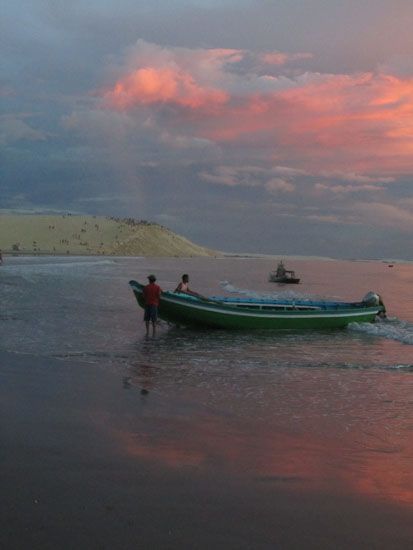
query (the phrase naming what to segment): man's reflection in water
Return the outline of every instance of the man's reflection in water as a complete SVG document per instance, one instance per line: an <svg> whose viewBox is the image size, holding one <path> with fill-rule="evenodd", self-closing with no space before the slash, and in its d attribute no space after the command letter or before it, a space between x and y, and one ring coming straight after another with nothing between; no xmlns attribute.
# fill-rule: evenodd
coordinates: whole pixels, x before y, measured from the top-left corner
<svg viewBox="0 0 413 550"><path fill-rule="evenodd" d="M123 389L129 389L133 387L140 387L140 394L144 396L149 394L151 389L153 389L154 385L153 376L154 378L154 370L153 366L145 364L135 364L131 369L131 375L123 377Z"/></svg>

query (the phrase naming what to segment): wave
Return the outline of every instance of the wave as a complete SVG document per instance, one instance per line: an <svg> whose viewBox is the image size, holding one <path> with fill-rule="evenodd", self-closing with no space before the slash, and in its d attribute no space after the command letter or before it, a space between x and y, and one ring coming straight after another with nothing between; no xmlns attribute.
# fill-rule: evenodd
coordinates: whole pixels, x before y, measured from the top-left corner
<svg viewBox="0 0 413 550"><path fill-rule="evenodd" d="M407 322L394 317L391 318L383 319L374 323L352 323L348 326L348 330L357 331L376 336L398 341L409 345L413 345L413 323Z"/></svg>
<svg viewBox="0 0 413 550"><path fill-rule="evenodd" d="M105 265L116 265L116 260L107 259L91 260L84 260L74 261L72 257L70 261L42 262L35 262L31 263L21 262L2 266L2 272L11 274L16 273L39 271L43 272L45 271L73 269L74 268L93 267Z"/></svg>
<svg viewBox="0 0 413 550"><path fill-rule="evenodd" d="M63 268L72 267L87 266L91 266L95 267L97 265L112 265L117 262L114 260L104 259L106 260L82 261L74 261L58 263L39 264L39 267L43 268L44 267L65 267Z"/></svg>

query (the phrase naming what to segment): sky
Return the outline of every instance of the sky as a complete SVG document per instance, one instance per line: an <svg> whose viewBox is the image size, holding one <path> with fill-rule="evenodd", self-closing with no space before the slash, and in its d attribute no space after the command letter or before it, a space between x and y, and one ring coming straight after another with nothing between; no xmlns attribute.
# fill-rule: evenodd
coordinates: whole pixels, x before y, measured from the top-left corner
<svg viewBox="0 0 413 550"><path fill-rule="evenodd" d="M224 251L285 255L315 255L357 259L398 258L413 260L413 32L413 1L404 0L119 0L16 0L3 4L0 22L0 212L62 212L129 217L157 222L199 244Z"/></svg>

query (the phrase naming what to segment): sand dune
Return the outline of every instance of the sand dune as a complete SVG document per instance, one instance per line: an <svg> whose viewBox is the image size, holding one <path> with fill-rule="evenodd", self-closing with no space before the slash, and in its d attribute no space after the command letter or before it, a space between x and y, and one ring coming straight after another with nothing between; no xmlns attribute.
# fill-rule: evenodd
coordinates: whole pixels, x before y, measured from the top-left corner
<svg viewBox="0 0 413 550"><path fill-rule="evenodd" d="M25 254L113 255L124 256L176 256L180 257L201 256L217 256L218 252L196 245L185 238L174 233L165 227L154 223L127 218L123 219L110 217L68 215L10 215L0 215L0 248L5 254L15 252Z"/></svg>

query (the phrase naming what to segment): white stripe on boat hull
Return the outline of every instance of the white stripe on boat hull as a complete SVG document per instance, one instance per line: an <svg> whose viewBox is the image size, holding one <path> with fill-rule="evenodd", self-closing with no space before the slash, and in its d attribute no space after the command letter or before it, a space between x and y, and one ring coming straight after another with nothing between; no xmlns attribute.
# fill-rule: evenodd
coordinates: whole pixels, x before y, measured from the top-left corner
<svg viewBox="0 0 413 550"><path fill-rule="evenodd" d="M188 300L186 303L181 300L175 300L169 297L162 296L162 301L168 302L185 308L206 311L214 311L224 315L243 317L251 317L271 319L279 319L292 318L297 319L330 318L328 317L340 318L364 316L368 313L379 313L379 308L369 308L348 312L333 311L323 310L325 311L309 312L303 315L292 310L283 312L279 314L275 313L271 313L261 310L259 314L253 312L249 312L238 309L231 310L233 309L222 308L214 304L208 306L204 306L200 303L193 304Z"/></svg>

